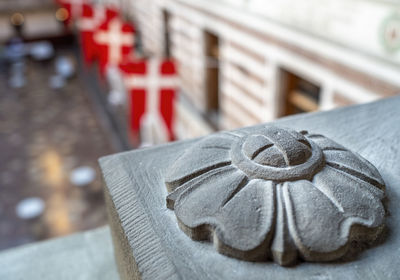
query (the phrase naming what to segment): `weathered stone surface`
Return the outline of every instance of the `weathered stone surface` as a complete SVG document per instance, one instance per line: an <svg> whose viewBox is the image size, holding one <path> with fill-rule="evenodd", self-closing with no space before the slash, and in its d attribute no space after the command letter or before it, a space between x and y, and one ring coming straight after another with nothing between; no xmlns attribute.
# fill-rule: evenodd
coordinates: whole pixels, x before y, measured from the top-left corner
<svg viewBox="0 0 400 280"><path fill-rule="evenodd" d="M179 228L175 212L167 208L165 198L171 193L170 208L177 199L179 193L175 191L186 179L184 172L166 188L165 181L168 171L185 151L198 146L202 139L174 143L149 149L138 150L110 156L100 159L106 183L106 195L108 199L108 210L114 217L112 229L115 244L120 244L116 248L119 269L122 280L137 277L144 279L358 279L397 279L400 272L399 250L400 246L400 187L400 164L399 160L400 136L400 115L397 110L400 106L400 97L360 106L349 107L327 112L294 116L276 121L271 125L285 127L299 131L305 130L323 135L339 144L334 144L336 149L347 149L360 155L376 167L385 183L387 200L386 209L389 214L385 219L386 229L374 245L365 250L357 250L366 246L364 242L351 243L349 252L344 259L334 263L318 262L301 262L290 268L280 266L271 261L257 262L244 261L225 256L217 252L211 242L195 242ZM254 179L233 198L247 200L256 193L253 207L270 214L275 209L276 217L285 223L275 223L274 235L279 235L281 239L273 239L273 235L267 237L273 240L271 247L275 252L288 252L280 257L278 253L273 257L291 260L298 248L288 241L293 239L287 227L288 217L284 215L286 204L282 203L286 188L291 198L297 199L293 204L300 208L297 212L308 211L309 196L328 197L320 194L314 185L318 184L322 190L332 186L324 185L327 176L336 176L336 172L344 172L335 167L327 169L332 172L317 171L312 179L316 184L297 184L293 181L289 181L275 194L276 200L274 204L266 202L273 200L270 195L274 189L273 184L258 184L266 179ZM241 170L234 170L227 154L225 165L206 171L213 172L220 168L233 177L242 178ZM347 156L339 159L344 168L350 166L356 170L370 164L362 160L351 162L345 161ZM380 188L371 181L372 188L365 189L366 199L375 199L379 200ZM355 180L364 183L366 178L378 178L376 171L369 167L365 178ZM322 138L318 140L312 140L323 150L333 144ZM264 125L244 129L248 135L256 134ZM345 212L352 208L353 202L348 201L340 205ZM313 205L314 209L325 211L325 199L320 201L322 205ZM298 201L305 197L299 194L305 189L310 192L303 204ZM333 151L323 153L325 158L333 163L337 156L328 157L328 153L337 153ZM313 215L315 220L325 216L323 212L319 215L315 211L304 215ZM221 139L219 145L230 149L229 141ZM283 163L277 160L272 164L258 157L259 162L278 165ZM210 201L212 196L221 195L215 192L209 194L205 199ZM308 240L304 240L308 245L311 241L315 247L321 244ZM307 230L307 224L302 222L302 231ZM237 208L231 207L232 214L236 215ZM265 228L269 228L269 223L262 223ZM250 225L260 225L250 220ZM326 203L331 204L331 200L327 199ZM233 180L228 176L224 180ZM354 184L355 189L362 188ZM198 172L205 172L200 168ZM252 151L249 147L248 154ZM352 188L346 190L351 192Z"/></svg>
<svg viewBox="0 0 400 280"><path fill-rule="evenodd" d="M90 279L103 280L118 279L118 274L114 259L110 231L108 225L94 230L68 236L26 245L0 252L0 280L7 280L26 279L33 280L86 280Z"/></svg>
<svg viewBox="0 0 400 280"><path fill-rule="evenodd" d="M249 134L245 129L237 132L225 132L207 137L187 149L169 170L166 183L172 191L167 197L167 206L174 210L181 229L194 240L212 240L217 250L226 255L250 261L267 260L272 256L275 262L284 265L294 263L298 254L306 261L329 261L344 256L353 240L359 241L376 237L382 229L385 211L381 201L384 197L384 183L379 173L369 162L322 135L309 134L305 131L299 133L292 130L267 125Z"/></svg>

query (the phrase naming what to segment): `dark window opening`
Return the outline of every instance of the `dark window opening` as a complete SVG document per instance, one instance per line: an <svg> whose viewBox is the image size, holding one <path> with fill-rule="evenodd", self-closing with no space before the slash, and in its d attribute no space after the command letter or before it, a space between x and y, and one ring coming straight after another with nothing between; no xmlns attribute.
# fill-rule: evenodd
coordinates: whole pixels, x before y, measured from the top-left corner
<svg viewBox="0 0 400 280"><path fill-rule="evenodd" d="M290 72L285 70L281 70L281 86L282 90L281 93L283 97L282 107L281 114L282 116L295 114L307 112L317 111L319 107L318 105L320 100L320 91L321 91L319 86L301 77Z"/></svg>
<svg viewBox="0 0 400 280"><path fill-rule="evenodd" d="M218 127L219 101L219 40L218 36L205 30L204 34L205 40L206 68L206 112L211 122L214 126Z"/></svg>
<svg viewBox="0 0 400 280"><path fill-rule="evenodd" d="M164 54L166 57L170 57L171 56L170 45L171 44L170 39L169 25L170 17L170 13L168 12L169 11L163 10L163 19L164 37Z"/></svg>

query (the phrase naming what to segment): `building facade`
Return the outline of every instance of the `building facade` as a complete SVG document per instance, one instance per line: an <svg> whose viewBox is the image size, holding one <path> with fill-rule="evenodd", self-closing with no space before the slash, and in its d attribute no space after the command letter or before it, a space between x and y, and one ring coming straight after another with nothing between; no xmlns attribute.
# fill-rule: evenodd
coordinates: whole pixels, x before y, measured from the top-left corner
<svg viewBox="0 0 400 280"><path fill-rule="evenodd" d="M179 138L195 137L220 129L230 129L270 121L279 117L296 113L330 109L339 106L366 102L400 93L400 6L394 1L361 0L353 1L337 0L307 1L217 0L118 0L112 2L120 6L126 18L135 22L140 34L141 47L145 53L161 56L171 56L178 62L182 93L177 103L177 115L176 132Z"/></svg>

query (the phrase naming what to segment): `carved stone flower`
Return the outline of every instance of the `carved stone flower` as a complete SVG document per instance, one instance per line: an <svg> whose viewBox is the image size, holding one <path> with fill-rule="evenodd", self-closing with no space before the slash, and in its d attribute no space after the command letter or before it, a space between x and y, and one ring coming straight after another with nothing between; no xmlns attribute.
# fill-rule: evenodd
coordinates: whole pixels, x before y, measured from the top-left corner
<svg viewBox="0 0 400 280"><path fill-rule="evenodd" d="M265 126L255 133L250 134L245 131L220 133L205 138L184 152L169 170L165 181L168 189L167 207L174 210L181 229L194 240L211 240L220 253L240 259L254 261L271 259L282 265L292 264L298 257L307 261L329 261L343 256L348 249L350 241L374 237L379 233L384 221L385 211L381 201L384 196L384 183L378 171L366 160L324 136L295 131L269 126Z"/></svg>

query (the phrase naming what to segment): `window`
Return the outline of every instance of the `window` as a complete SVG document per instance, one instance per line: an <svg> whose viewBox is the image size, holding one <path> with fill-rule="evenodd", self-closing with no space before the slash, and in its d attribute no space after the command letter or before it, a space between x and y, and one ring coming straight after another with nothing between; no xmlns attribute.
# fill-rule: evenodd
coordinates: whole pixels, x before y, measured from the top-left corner
<svg viewBox="0 0 400 280"><path fill-rule="evenodd" d="M207 114L211 122L214 126L218 127L219 100L219 40L218 36L205 30L204 34L205 40L206 68L206 106Z"/></svg>
<svg viewBox="0 0 400 280"><path fill-rule="evenodd" d="M281 95L283 100L282 105L281 116L289 115L306 112L310 112L318 110L319 106L318 106L320 98L320 87L305 79L297 75L285 70L281 70Z"/></svg>
<svg viewBox="0 0 400 280"><path fill-rule="evenodd" d="M170 57L171 56L170 49L170 40L169 23L170 15L168 11L164 10L163 9L162 15L163 13L163 18L164 36L164 54L166 57Z"/></svg>

